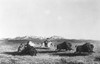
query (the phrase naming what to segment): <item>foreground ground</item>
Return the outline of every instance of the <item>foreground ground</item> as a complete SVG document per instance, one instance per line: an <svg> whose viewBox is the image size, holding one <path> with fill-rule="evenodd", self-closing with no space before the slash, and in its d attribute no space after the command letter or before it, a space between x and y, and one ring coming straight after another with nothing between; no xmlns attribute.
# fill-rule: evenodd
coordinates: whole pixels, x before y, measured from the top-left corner
<svg viewBox="0 0 100 64"><path fill-rule="evenodd" d="M94 50L96 52L90 55L76 55L72 53L76 50L72 51L60 52L54 53L56 52L48 49L38 49L38 53L37 56L33 56L25 55L22 56L21 54L21 56L16 54L16 51L19 44L4 44L1 40L0 45L0 64L100 64L100 49L99 51L100 47L100 43L93 43L95 47ZM74 45L75 47L75 45L79 45L83 43L74 43L71 45L73 45L73 49L75 49Z"/></svg>

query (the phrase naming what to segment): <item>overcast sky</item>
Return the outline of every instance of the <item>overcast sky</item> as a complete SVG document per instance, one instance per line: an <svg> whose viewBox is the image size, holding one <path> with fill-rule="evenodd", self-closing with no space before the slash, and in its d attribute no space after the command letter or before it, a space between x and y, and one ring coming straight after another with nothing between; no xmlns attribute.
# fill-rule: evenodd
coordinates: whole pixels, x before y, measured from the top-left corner
<svg viewBox="0 0 100 64"><path fill-rule="evenodd" d="M47 37L55 35L67 38L78 39L91 39L100 40L100 1L98 0L0 0L0 38L12 37L21 36L26 36L24 35L33 36L40 36Z"/></svg>

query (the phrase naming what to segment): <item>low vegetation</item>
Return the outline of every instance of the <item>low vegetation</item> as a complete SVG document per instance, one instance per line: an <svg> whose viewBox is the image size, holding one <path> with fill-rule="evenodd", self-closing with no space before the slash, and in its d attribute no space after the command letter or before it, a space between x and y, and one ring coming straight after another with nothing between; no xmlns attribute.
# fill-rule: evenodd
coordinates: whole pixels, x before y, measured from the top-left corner
<svg viewBox="0 0 100 64"><path fill-rule="evenodd" d="M48 49L37 49L38 51L37 56L23 55L17 55L17 54L16 52L18 47L20 43L25 43L26 40L18 40L12 39L8 40L10 39L2 40L0 42L0 64L100 64L100 52L99 48L100 50L100 45L99 41L89 40L77 40L71 39L73 40L69 39L71 40L60 38L62 39L58 38L59 39L55 38L57 39L52 38L51 41L58 42L68 41L68 42L72 43L72 46L74 47L72 47L74 50L72 51L56 52ZM94 49L95 53L94 53L90 55L77 55L73 54L75 51L75 44L76 45L80 45L84 43L85 42L89 42L93 44L95 48ZM38 38L33 40L35 40L35 42L40 42L40 43L44 41L46 39L43 39L43 40ZM19 39L18 37L17 39Z"/></svg>

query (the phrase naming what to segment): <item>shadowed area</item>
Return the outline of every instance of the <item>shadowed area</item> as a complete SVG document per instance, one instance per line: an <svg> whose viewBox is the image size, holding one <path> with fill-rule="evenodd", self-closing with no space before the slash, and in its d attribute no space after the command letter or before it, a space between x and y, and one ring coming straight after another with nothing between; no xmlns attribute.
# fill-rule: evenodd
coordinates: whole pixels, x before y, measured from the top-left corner
<svg viewBox="0 0 100 64"><path fill-rule="evenodd" d="M48 49L50 48L44 47L35 47L33 48L40 49Z"/></svg>
<svg viewBox="0 0 100 64"><path fill-rule="evenodd" d="M29 55L27 54L23 54L19 53L16 51L12 52L3 52L2 54L14 55ZM36 53L56 53L58 51L39 51Z"/></svg>
<svg viewBox="0 0 100 64"><path fill-rule="evenodd" d="M16 51L14 52L4 52L1 54L13 55L13 56L18 55L22 56L27 55L31 55L29 54L24 53L26 54L22 53L24 54L20 53L19 53Z"/></svg>
<svg viewBox="0 0 100 64"><path fill-rule="evenodd" d="M57 51L38 51L38 53L55 53L59 51Z"/></svg>
<svg viewBox="0 0 100 64"><path fill-rule="evenodd" d="M16 50L15 52L3 52L2 54L14 55L21 55L23 54L19 54ZM24 53L24 55L25 55L25 54Z"/></svg>
<svg viewBox="0 0 100 64"><path fill-rule="evenodd" d="M90 54L88 53L70 53L62 51L58 52L60 51L38 51L39 54L43 54L48 53L49 54L50 52L50 55L54 55L63 56L86 56ZM16 51L14 52L3 52L3 54L14 55L12 56L18 55L22 55L20 56L27 55L29 54L21 54Z"/></svg>
<svg viewBox="0 0 100 64"><path fill-rule="evenodd" d="M65 56L86 56L90 54L86 53L53 53L55 54L51 54L54 55Z"/></svg>

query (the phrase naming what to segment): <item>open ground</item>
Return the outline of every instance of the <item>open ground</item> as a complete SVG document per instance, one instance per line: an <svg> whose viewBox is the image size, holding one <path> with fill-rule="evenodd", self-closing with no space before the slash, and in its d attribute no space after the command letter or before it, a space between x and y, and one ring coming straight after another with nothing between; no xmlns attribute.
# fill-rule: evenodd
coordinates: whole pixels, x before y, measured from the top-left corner
<svg viewBox="0 0 100 64"><path fill-rule="evenodd" d="M84 44L80 42L80 43L73 42L72 44L72 48L75 50L71 51L67 51L57 52L54 50L48 49L36 48L38 52L37 55L38 56L23 55L18 55L16 51L17 51L17 49L21 42L19 40L19 43L15 41L16 42L7 41L1 40L0 43L0 64L100 64L100 44L99 42L95 42L91 43L93 44L95 48L94 49L95 53L94 53L90 55L80 54L82 55L76 54L74 54L76 47L75 49L75 45L79 45Z"/></svg>

